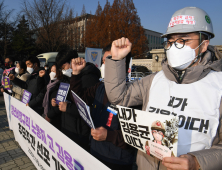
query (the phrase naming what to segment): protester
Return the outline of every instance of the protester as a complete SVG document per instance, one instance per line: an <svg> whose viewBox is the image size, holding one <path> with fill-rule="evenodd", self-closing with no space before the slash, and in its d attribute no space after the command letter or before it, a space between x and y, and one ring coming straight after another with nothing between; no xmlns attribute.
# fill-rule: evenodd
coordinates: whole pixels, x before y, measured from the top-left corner
<svg viewBox="0 0 222 170"><path fill-rule="evenodd" d="M8 69L12 67L16 67L14 65L14 58L9 56L10 57L6 57L5 60L5 69Z"/></svg>
<svg viewBox="0 0 222 170"><path fill-rule="evenodd" d="M47 64L44 66L45 71L46 70L50 69L49 68Z"/></svg>
<svg viewBox="0 0 222 170"><path fill-rule="evenodd" d="M27 82L25 81L29 78L30 74L26 72L26 69L27 67L24 61L20 61L16 64L15 73L17 74L14 76L21 80L25 82ZM10 84L10 87L14 93L13 92L13 97L14 97L19 100L21 101L22 99L24 89L23 89L20 87L16 85L12 84L11 86Z"/></svg>
<svg viewBox="0 0 222 170"><path fill-rule="evenodd" d="M52 87L54 87L60 83L58 79L57 81L56 70L56 65L53 65L51 68L49 75L50 77L50 81L48 85L47 86L46 92L44 97L42 105L44 108L44 116L46 120L50 122L50 120L47 115L48 114L51 103L49 102L51 102L49 98L50 91L54 88ZM52 124L54 124L53 122Z"/></svg>
<svg viewBox="0 0 222 170"><path fill-rule="evenodd" d="M13 66L14 68L14 58L10 56L7 56L5 59L4 65L2 65L2 68L3 70L12 68ZM9 94L12 94L7 91L9 90L4 89L4 88L2 85L1 90L2 93L5 92ZM5 76L5 74L2 75ZM14 74L14 71L13 72Z"/></svg>
<svg viewBox="0 0 222 170"><path fill-rule="evenodd" d="M156 158L153 158L138 150L137 159L138 170L151 169L192 169L196 170L201 169L210 169L219 170L222 166L222 148L221 143L222 137L221 114L222 116L221 94L222 75L221 71L222 59L222 55L217 53L212 47L208 46L210 39L214 37L212 22L208 14L204 11L195 7L187 7L180 10L176 11L171 20L166 33L162 37L167 39L165 46L167 56L162 62L162 71L148 76L140 80L137 80L132 83L125 83L125 74L123 70L125 66L125 57L131 50L132 45L127 38L123 38L113 41L111 51L112 57L108 57L106 60L105 85L108 98L111 103L125 106L129 106L143 104L143 110L148 111L153 107L169 111L171 113L179 115L180 122L178 138L177 157L164 157L162 163ZM182 102L178 106L179 99ZM190 20L186 20L187 16ZM179 20L184 18L184 21Z"/></svg>
<svg viewBox="0 0 222 170"><path fill-rule="evenodd" d="M111 54L111 44L107 45L103 50L104 55L103 53L103 55L101 69L100 67L101 72L101 76L104 80L105 74L105 61L106 57L110 56Z"/></svg>
<svg viewBox="0 0 222 170"><path fill-rule="evenodd" d="M56 99L58 88L59 90L59 85L58 85L51 91L53 91L50 96L52 100L51 108L48 113L48 117L52 120L57 119L57 124L55 125L59 129L67 136L86 150L89 150L89 136L90 130L87 124L81 118L75 104L71 103L70 92L68 93L67 98L67 102L60 102L58 106L56 104L55 97ZM75 50L61 50L58 54L56 58L57 69L59 74L61 74L61 76L57 76L57 79L61 82L68 83L69 85L72 72L72 71L70 63L71 63L71 59L79 56ZM84 86L88 87L93 85L98 82L99 82L100 74L99 70L93 65L94 64L89 63L87 68L81 73L83 77L82 81ZM60 123L58 121L59 119Z"/></svg>
<svg viewBox="0 0 222 170"><path fill-rule="evenodd" d="M104 83L100 82L94 86L89 88L83 88L81 80L82 76L81 71L86 65L85 59L78 58L72 60L72 67L73 71L70 83L70 89L72 90L80 97L85 101L87 105L92 106L91 113L92 118L96 129L91 129L91 146L90 153L110 168L115 170L122 169L120 170L128 169L132 169L132 166L134 154L134 150L128 145L124 141L121 131L118 119L118 116L108 112L106 108L110 106L110 103L107 98L105 91Z"/></svg>
<svg viewBox="0 0 222 170"><path fill-rule="evenodd" d="M27 71L31 74L27 81L25 82L19 79L12 74L9 75L10 80L16 85L24 89L25 89L32 94L31 98L28 104L26 105L30 107L40 115L44 114L43 113L43 109L42 104L45 92L41 92L44 88L46 83L45 72L44 68L40 68L40 63L37 57L28 57L26 60Z"/></svg>

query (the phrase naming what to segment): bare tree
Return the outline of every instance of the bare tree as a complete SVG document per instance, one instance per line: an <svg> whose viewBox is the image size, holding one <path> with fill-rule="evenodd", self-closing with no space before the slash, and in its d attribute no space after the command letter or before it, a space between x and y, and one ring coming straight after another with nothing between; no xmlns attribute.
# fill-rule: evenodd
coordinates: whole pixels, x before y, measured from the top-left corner
<svg viewBox="0 0 222 170"><path fill-rule="evenodd" d="M11 15L13 11L14 10L5 10L4 1L3 1L1 2L0 3L0 45L1 49L0 50L2 54L3 52L4 59L6 56L8 51L8 47L11 43L12 39L12 35L14 28L14 27L16 23L10 20Z"/></svg>
<svg viewBox="0 0 222 170"><path fill-rule="evenodd" d="M86 13L85 5L83 3L82 13L81 11L81 16L85 15Z"/></svg>
<svg viewBox="0 0 222 170"><path fill-rule="evenodd" d="M70 6L66 5L66 0L32 0L32 2L28 1L29 0L24 0L24 2L23 11L27 18L31 27L31 29L35 31L37 38L36 43L43 49L47 52L52 51L58 51L62 46L66 45L69 40L69 30L67 29L69 25L69 23L73 17L73 9L72 9L68 7Z"/></svg>

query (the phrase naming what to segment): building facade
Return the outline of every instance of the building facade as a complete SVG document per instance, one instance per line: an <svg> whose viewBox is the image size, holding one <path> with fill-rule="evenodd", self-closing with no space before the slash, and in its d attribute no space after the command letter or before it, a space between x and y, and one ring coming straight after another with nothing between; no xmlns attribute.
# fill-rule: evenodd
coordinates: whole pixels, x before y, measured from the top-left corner
<svg viewBox="0 0 222 170"><path fill-rule="evenodd" d="M153 49L159 49L163 48L163 45L162 45L164 41L164 38L161 38L162 33L161 33L147 29L144 29L145 33L145 35L147 38L149 46L149 51L151 51Z"/></svg>

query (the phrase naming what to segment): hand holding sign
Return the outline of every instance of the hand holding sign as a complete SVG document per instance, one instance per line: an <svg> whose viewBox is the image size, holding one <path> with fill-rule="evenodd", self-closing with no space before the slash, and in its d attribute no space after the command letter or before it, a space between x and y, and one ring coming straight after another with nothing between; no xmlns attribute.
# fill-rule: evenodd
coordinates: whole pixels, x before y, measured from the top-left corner
<svg viewBox="0 0 222 170"><path fill-rule="evenodd" d="M56 101L56 100L57 99L53 98L52 97L51 104L53 107L57 106Z"/></svg>
<svg viewBox="0 0 222 170"><path fill-rule="evenodd" d="M66 112L67 104L67 102L59 102L59 110L63 112Z"/></svg>
<svg viewBox="0 0 222 170"><path fill-rule="evenodd" d="M166 168L167 166L167 169L178 170L186 169L193 170L198 170L199 168L199 164L194 156L186 154L187 155L182 155L179 157L167 157L163 158L162 163Z"/></svg>
<svg viewBox="0 0 222 170"><path fill-rule="evenodd" d="M128 38L122 37L123 38L113 41L112 45L111 50L112 59L117 60L121 60L127 56L127 55L131 50L132 44L129 40Z"/></svg>
<svg viewBox="0 0 222 170"><path fill-rule="evenodd" d="M75 75L78 75L81 71L84 67L85 69L86 64L85 60L83 58L77 57L79 58L72 59L72 68L73 72L71 72Z"/></svg>
<svg viewBox="0 0 222 170"><path fill-rule="evenodd" d="M98 127L100 128L92 129L91 130L91 134L93 138L94 139L98 141L105 141L107 136L107 129L106 129L103 127Z"/></svg>
<svg viewBox="0 0 222 170"><path fill-rule="evenodd" d="M13 74L9 74L9 78L10 80L14 80L15 76Z"/></svg>

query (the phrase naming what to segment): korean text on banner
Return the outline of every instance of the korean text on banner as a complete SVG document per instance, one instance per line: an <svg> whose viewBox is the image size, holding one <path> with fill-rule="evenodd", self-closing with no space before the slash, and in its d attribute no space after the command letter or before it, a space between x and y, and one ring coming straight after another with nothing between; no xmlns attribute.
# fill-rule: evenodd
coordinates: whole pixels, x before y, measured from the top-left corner
<svg viewBox="0 0 222 170"><path fill-rule="evenodd" d="M90 112L89 106L87 106L85 102L77 95L72 91L71 90L72 94L72 95L78 110L80 115L83 119L88 125L91 128L95 129L94 124L91 117Z"/></svg>
<svg viewBox="0 0 222 170"><path fill-rule="evenodd" d="M66 136L61 132L49 123L29 107L28 107L23 103L12 97L11 98L10 106L11 118L11 123L13 123L12 129L14 133L15 139L36 167L39 170L73 170L77 169L80 170L95 169L99 169L108 170L108 168ZM5 99L7 99L8 94L4 93ZM7 112L9 111L7 108Z"/></svg>
<svg viewBox="0 0 222 170"><path fill-rule="evenodd" d="M100 68L101 64L102 50L103 49L91 48L86 48L85 54L85 58L86 62L90 62L94 64L97 68Z"/></svg>
<svg viewBox="0 0 222 170"><path fill-rule="evenodd" d="M57 93L56 99L56 103L59 104L59 102L65 102L66 100L67 95L69 90L70 84L61 82Z"/></svg>
<svg viewBox="0 0 222 170"><path fill-rule="evenodd" d="M178 117L174 116L164 115L160 115L154 114L147 112L134 109L120 106L116 106L116 110L117 110L120 123L122 132L123 133L124 141L130 145L146 153L151 156L154 156L162 160L165 157L177 156L178 127Z"/></svg>

